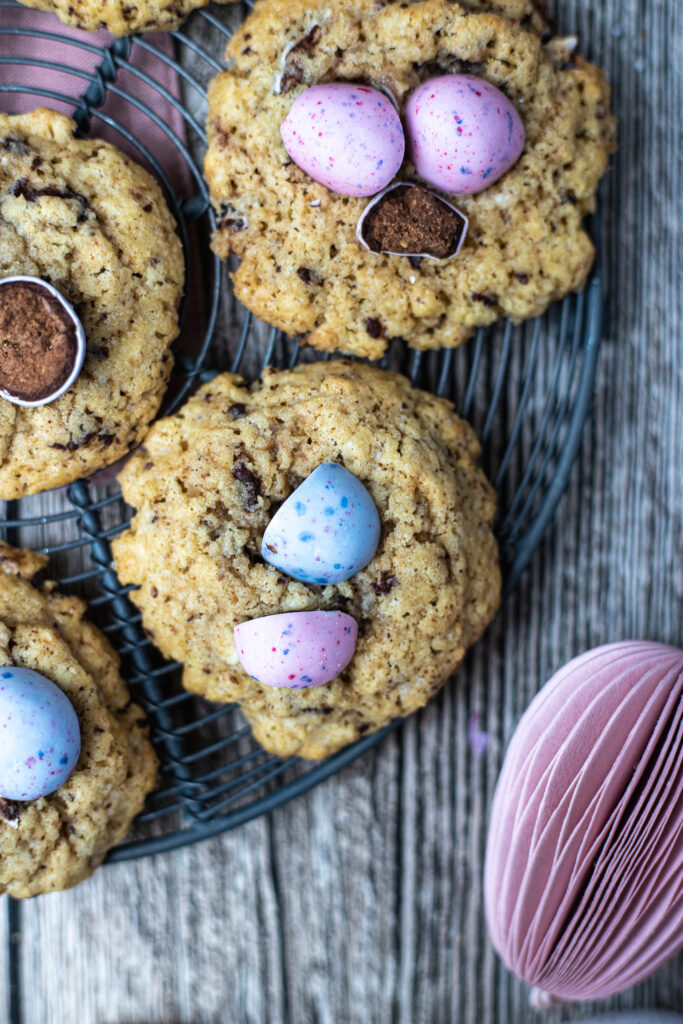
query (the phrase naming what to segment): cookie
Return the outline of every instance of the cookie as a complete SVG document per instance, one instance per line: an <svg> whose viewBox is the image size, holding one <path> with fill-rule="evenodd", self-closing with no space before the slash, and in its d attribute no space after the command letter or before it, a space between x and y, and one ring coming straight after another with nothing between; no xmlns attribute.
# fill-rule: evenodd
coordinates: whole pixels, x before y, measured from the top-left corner
<svg viewBox="0 0 683 1024"><path fill-rule="evenodd" d="M226 48L231 70L216 76L209 89L208 148L205 169L218 219L212 247L222 259L236 253L242 260L233 280L238 298L259 317L320 350L338 349L371 358L380 358L392 337L402 337L418 350L460 344L477 327L504 317L520 320L541 314L551 302L583 286L593 261L593 246L582 226L583 217L594 208L595 191L613 146L613 121L609 112L609 91L602 72L571 53L573 41L552 39L540 5L514 0L494 2L423 0L377 4L370 0L335 0L316 6L302 0L261 0ZM504 92L521 114L527 140L520 159L498 182L476 195L449 197L470 221L461 253L444 262L364 251L356 236L356 225L371 199L337 195L314 181L288 158L279 128L304 88L318 83L352 81L391 93L403 115L407 98L422 81L448 73L466 73L482 78ZM420 182L407 157L397 179Z"/></svg>
<svg viewBox="0 0 683 1024"><path fill-rule="evenodd" d="M0 665L29 667L51 680L65 693L77 713L81 734L81 751L75 771L53 794L27 803L0 799L0 891L20 898L71 887L91 875L111 847L122 840L156 782L157 760L148 738L144 713L131 700L119 673L119 659L102 634L84 619L86 605L82 600L60 594L50 582L37 589L28 581L46 562L45 557L0 543Z"/></svg>
<svg viewBox="0 0 683 1024"><path fill-rule="evenodd" d="M290 371L266 370L261 381L248 387L239 377L225 373L200 389L176 416L159 421L120 475L124 498L138 510L128 530L113 545L119 579L140 587L131 594L150 637L165 655L184 663L184 686L214 701L239 702L260 744L278 754L320 759L424 705L458 667L466 650L481 634L498 608L500 584L497 548L491 529L495 505L494 493L476 463L480 448L471 428L454 414L450 403L412 388L406 378L359 363L337 361L300 366ZM343 582L318 587L295 580L260 558L262 535L279 506L317 467L326 462L340 463L366 486L379 512L382 533L376 553L367 566ZM333 683L299 690L262 686L243 671L234 648L234 625L272 613L340 610L358 623L358 644L350 664Z"/></svg>
<svg viewBox="0 0 683 1024"><path fill-rule="evenodd" d="M44 108L23 116L0 115L0 279L23 274L48 281L72 304L84 327L87 341L85 363L76 381L60 399L38 408L22 408L0 397L0 499L10 499L71 482L119 459L139 443L160 406L174 362L169 348L178 332L178 306L184 286L184 260L175 225L158 185L148 173L107 142L74 138L75 123L62 115Z"/></svg>
<svg viewBox="0 0 683 1024"><path fill-rule="evenodd" d="M139 0L133 4L118 0L20 0L26 6L54 13L64 24L89 31L105 28L115 36L123 36L134 33L162 31L176 29L196 9L207 6L208 0ZM220 3L234 2L232 0L216 0Z"/></svg>

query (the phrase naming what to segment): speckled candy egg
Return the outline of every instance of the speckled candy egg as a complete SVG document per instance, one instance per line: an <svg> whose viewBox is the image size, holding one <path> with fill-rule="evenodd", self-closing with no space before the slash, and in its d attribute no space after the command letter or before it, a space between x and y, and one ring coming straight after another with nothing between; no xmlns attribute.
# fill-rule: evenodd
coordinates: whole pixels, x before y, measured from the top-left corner
<svg viewBox="0 0 683 1024"><path fill-rule="evenodd" d="M369 196L383 189L395 176L403 160L405 148L404 132L398 114L388 97L372 88L344 83L314 85L297 97L281 126L281 134L286 150L293 161L311 177L335 193L354 196Z"/></svg>
<svg viewBox="0 0 683 1024"><path fill-rule="evenodd" d="M336 463L325 463L315 469L284 503L270 522L263 536L261 552L265 560L287 574L304 582L322 585L337 583L349 578L366 566L374 556L380 538L380 519L374 501L364 485L344 467Z"/></svg>
<svg viewBox="0 0 683 1024"><path fill-rule="evenodd" d="M58 686L35 670L19 667L0 667L0 795L6 799L22 801L34 800L53 792L68 779L75 767L80 753L80 731L78 719L71 703Z"/></svg>
<svg viewBox="0 0 683 1024"><path fill-rule="evenodd" d="M240 662L249 675L264 685L300 689L316 686L329 682L342 672L353 656L357 641L357 623L350 615L336 611L309 611L278 614L254 619L236 626L234 632L235 646Z"/></svg>
<svg viewBox="0 0 683 1024"><path fill-rule="evenodd" d="M467 75L445 75L427 81L411 94L406 105L405 122L410 143L411 159L419 175L428 183L447 192L471 194L479 192L491 186L517 162L524 148L525 134L523 123L515 107L500 90L482 79Z"/></svg>

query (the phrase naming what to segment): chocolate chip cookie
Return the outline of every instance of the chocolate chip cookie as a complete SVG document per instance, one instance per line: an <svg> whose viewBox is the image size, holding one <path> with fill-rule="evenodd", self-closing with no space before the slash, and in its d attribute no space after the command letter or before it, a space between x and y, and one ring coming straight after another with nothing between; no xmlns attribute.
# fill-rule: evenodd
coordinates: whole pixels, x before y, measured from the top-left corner
<svg viewBox="0 0 683 1024"><path fill-rule="evenodd" d="M30 668L49 678L67 695L77 714L81 733L81 753L75 769L66 782L50 795L26 803L0 799L0 892L21 898L71 887L91 875L111 847L122 840L156 780L157 760L148 738L144 712L132 702L120 676L118 657L100 632L84 619L85 602L59 593L51 582L35 589L29 581L45 564L45 557L0 543L0 665Z"/></svg>
<svg viewBox="0 0 683 1024"><path fill-rule="evenodd" d="M239 702L260 744L277 754L319 759L427 703L459 665L467 649L482 633L498 607L500 582L496 543L491 530L495 504L494 493L476 463L480 447L470 427L455 415L449 402L412 388L406 378L359 363L338 361L301 366L291 371L266 370L261 381L248 387L238 376L224 374L201 388L176 416L158 421L120 476L124 498L138 510L128 530L113 545L120 581L140 586L130 597L141 610L147 633L164 654L184 663L184 686L215 701ZM379 511L382 535L375 555L366 567L345 581L320 587L302 583L263 561L260 555L263 532L282 502L325 461L342 464L367 487ZM302 691L259 685L240 665L232 638L235 624L281 612L337 609L356 618L359 642L351 662L333 682Z"/></svg>
<svg viewBox="0 0 683 1024"><path fill-rule="evenodd" d="M0 499L10 499L71 482L119 459L140 442L159 407L172 369L171 344L178 332L178 307L184 284L184 260L175 225L159 187L149 174L113 146L98 139L75 139L73 121L54 111L39 109L28 115L0 115L0 278L27 275L53 284L76 311L86 332L86 360L76 381L61 398L40 407L26 409L0 397Z"/></svg>
<svg viewBox="0 0 683 1024"><path fill-rule="evenodd" d="M25 6L55 13L64 24L89 31L95 31L101 28L107 29L115 36L123 36L134 33L163 31L177 28L195 9L207 6L208 0L138 0L134 3L123 0L20 0ZM232 0L216 0L220 3L234 2Z"/></svg>
<svg viewBox="0 0 683 1024"><path fill-rule="evenodd" d="M613 146L613 121L609 111L609 91L602 73L574 53L575 40L554 39L541 5L522 0L417 0L377 4L372 0L335 0L314 6L304 0L261 0L226 48L231 70L216 76L210 87L206 173L219 219L212 245L221 258L236 253L242 260L234 278L237 296L259 317L323 350L339 349L372 358L380 357L391 338L401 336L418 349L458 345L476 328L504 316L517 320L541 314L550 302L583 285L593 261L593 246L582 225ZM493 185L476 195L449 197L469 219L469 229L460 255L441 261L367 252L356 239L356 224L370 199L337 195L312 179L288 158L279 130L296 97L309 85L333 82L363 83L391 94L402 114L408 97L422 81L449 73L467 73L484 79L506 94L521 115L527 140L518 163ZM397 179L421 182L407 158Z"/></svg>

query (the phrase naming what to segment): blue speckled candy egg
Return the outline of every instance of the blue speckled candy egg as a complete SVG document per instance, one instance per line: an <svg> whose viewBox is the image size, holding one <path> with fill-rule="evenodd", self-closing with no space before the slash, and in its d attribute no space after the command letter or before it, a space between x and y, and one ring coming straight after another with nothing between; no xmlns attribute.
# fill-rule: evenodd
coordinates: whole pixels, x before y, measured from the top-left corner
<svg viewBox="0 0 683 1024"><path fill-rule="evenodd" d="M340 582L349 578L366 566L375 554L380 539L380 521L378 511L368 490L353 474L337 463L324 463L315 469L284 503L270 522L264 534L261 551L265 560L287 574L304 582L323 585Z"/></svg>
<svg viewBox="0 0 683 1024"><path fill-rule="evenodd" d="M22 667L4 666L0 668L0 796L6 799L25 801L34 800L53 792L68 779L75 767L79 756L81 740L78 718L70 701L57 685L36 671Z"/></svg>

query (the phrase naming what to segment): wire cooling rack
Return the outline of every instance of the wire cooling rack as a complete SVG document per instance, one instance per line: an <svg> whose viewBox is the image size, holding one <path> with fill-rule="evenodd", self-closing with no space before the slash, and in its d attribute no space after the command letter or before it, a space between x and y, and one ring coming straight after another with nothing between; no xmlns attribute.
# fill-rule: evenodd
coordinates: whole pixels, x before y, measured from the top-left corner
<svg viewBox="0 0 683 1024"><path fill-rule="evenodd" d="M0 0L0 94L23 94L26 89L11 72L30 66L53 72L63 88L30 88L43 103L70 110L82 134L99 134L104 128L157 176L178 223L188 270L187 297L203 292L207 300L199 318L183 304L181 317L184 327L176 347L176 370L165 412L177 407L197 381L209 379L218 368L255 374L268 364L293 366L301 359L319 358L253 318L234 301L224 270L207 246L214 219L200 168L204 147L205 85L223 67L222 54L231 30L209 11L197 11L181 30L173 33L174 53L168 54L153 36L122 39L97 47L85 32L67 41L57 20L46 15L43 28L29 30L11 24L15 4ZM6 505L2 530L8 541L44 550L50 557L49 574L65 590L86 595L93 616L121 655L124 675L134 698L145 706L162 766L159 787L136 822L130 839L111 853L110 860L124 860L173 848L213 835L276 808L336 772L381 740L388 730L372 735L319 764L273 757L258 747L236 708L208 703L181 689L178 665L164 661L145 636L139 615L113 572L109 540L124 529L132 511L123 504L117 486L94 480ZM483 442L482 462L499 493L498 529L507 595L513 590L548 526L576 456L591 397L601 334L603 291L599 254L587 290L551 308L544 317L518 327L506 322L480 332L461 349L420 355L395 342L382 364L406 372L414 383L453 400L459 413L471 421ZM129 116L133 111L165 134L175 157L161 164L147 144L147 132L130 130ZM41 58L8 56L1 41L4 36L40 38ZM156 94L180 115L182 131L166 123L154 108ZM84 50L94 59L94 71L77 70ZM119 100L117 117L106 111L110 95ZM177 74L177 91L166 85L168 68ZM593 218L592 232L600 254L599 222ZM141 53L147 58L144 70L135 65ZM131 83L145 84L144 100ZM52 48L58 48L59 59L51 59Z"/></svg>

